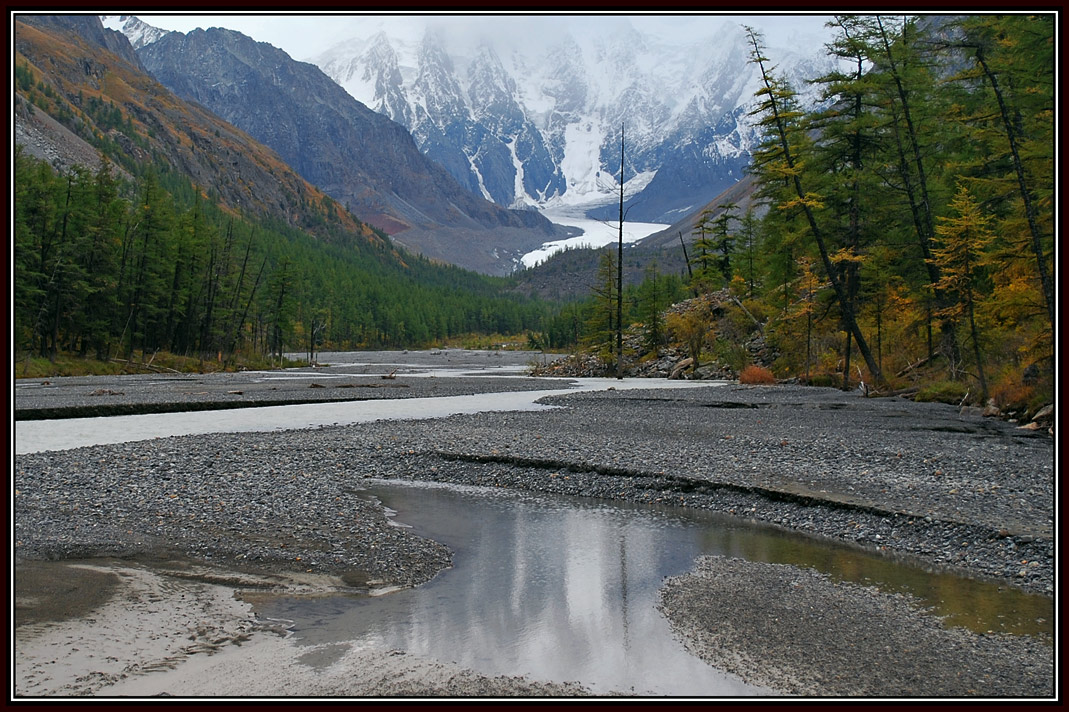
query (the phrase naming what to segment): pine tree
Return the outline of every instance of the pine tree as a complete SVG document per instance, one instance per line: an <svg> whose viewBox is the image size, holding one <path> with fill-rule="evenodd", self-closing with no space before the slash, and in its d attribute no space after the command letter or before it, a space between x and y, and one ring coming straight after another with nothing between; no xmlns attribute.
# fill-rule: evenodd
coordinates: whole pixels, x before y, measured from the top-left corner
<svg viewBox="0 0 1069 712"><path fill-rule="evenodd" d="M721 211L712 224L713 246L717 255L715 263L725 285L729 284L733 274L731 262L731 256L734 250L735 237L730 230L730 222L736 219L735 212L737 205L733 203L719 205Z"/></svg>
<svg viewBox="0 0 1069 712"><path fill-rule="evenodd" d="M668 305L671 295L666 281L657 271L656 263L654 262L647 266L644 280L639 287L638 294L638 300L639 318L643 324L644 337L648 347L657 350L665 343L665 329L663 312Z"/></svg>
<svg viewBox="0 0 1069 712"><path fill-rule="evenodd" d="M593 297L585 323L584 342L601 350L606 354L612 352L612 345L616 330L616 311L617 297L616 274L617 268L613 254L607 250L602 250L599 256L598 269L593 290Z"/></svg>
<svg viewBox="0 0 1069 712"><path fill-rule="evenodd" d="M992 123L1001 135L1001 144L988 159L988 164L996 164L1000 157L1006 157L1009 168L1006 183L1013 183L1030 239L1029 245L1052 331L1054 327L1053 249L1052 241L1053 165L1050 159L1053 142L1054 92L1053 15L979 15L967 18L958 24L966 36L955 45L966 50L975 64L973 69L959 74L958 79L981 78L990 92L988 116L997 117Z"/></svg>
<svg viewBox="0 0 1069 712"><path fill-rule="evenodd" d="M692 280L699 291L704 292L710 291L713 276L715 272L716 259L715 255L716 247L710 236L712 232L713 209L706 209L701 212L692 231L695 237L690 258Z"/></svg>
<svg viewBox="0 0 1069 712"><path fill-rule="evenodd" d="M757 283L757 262L756 255L758 240L759 221L756 216L752 207L748 207L740 221L739 239L737 243L736 263L742 265L741 272L747 286L747 299L754 299Z"/></svg>
<svg viewBox="0 0 1069 712"><path fill-rule="evenodd" d="M866 75L866 81L872 85L879 124L883 131L882 161L894 170L883 175L884 191L890 195L899 195L906 204L909 216L897 216L896 204L881 205L879 223L886 227L911 224L919 252L916 265L922 270L932 306L928 311L932 315L939 313L945 302L940 290L931 288L940 278L937 265L931 260L931 242L934 236L935 217L947 199L937 169L940 164L946 166L950 161L940 160L930 144L941 145L944 152L951 151L954 138L941 114L948 104L941 98L948 94L947 86L938 87L924 50L933 47L930 39L922 34L917 17L896 18L876 15L862 17L859 37L863 44L863 51L872 68ZM943 321L939 326L941 341L939 349L952 364L958 360L953 325ZM929 338L929 359L935 352L933 339ZM926 329L931 333L933 325L929 322Z"/></svg>

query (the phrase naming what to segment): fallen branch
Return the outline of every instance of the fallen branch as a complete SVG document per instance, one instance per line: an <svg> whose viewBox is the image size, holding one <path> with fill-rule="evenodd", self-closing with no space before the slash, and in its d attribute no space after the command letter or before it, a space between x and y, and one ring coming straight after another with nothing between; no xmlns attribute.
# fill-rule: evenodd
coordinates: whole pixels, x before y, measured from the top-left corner
<svg viewBox="0 0 1069 712"><path fill-rule="evenodd" d="M922 359L916 363L908 365L907 367L896 374L896 377L901 377L913 370L926 364L938 356L940 354L933 354Z"/></svg>
<svg viewBox="0 0 1069 712"><path fill-rule="evenodd" d="M178 374L183 372L171 368L160 366L152 366L152 365L139 362L115 358L110 358L111 362L121 363L149 370L158 373L165 371Z"/></svg>
<svg viewBox="0 0 1069 712"><path fill-rule="evenodd" d="M763 326L741 302L737 297L731 296L732 301L751 319L761 332L763 335Z"/></svg>

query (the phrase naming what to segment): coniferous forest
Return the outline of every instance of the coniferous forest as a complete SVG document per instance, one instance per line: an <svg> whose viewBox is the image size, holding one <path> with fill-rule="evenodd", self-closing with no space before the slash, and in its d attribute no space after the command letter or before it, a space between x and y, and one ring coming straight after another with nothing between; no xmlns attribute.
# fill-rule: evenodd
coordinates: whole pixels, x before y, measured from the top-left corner
<svg viewBox="0 0 1069 712"><path fill-rule="evenodd" d="M760 69L763 83L756 112L766 137L750 168L770 209L762 227L762 308L779 312L770 327L783 344L784 366L799 372L821 359L849 373L852 360L871 383L886 384L925 364L950 381L961 383L983 404L995 388L1025 387L1052 373L1055 329L1054 276L1054 19L1053 15L975 15L946 21L865 16L838 16L829 50L842 61L840 71L813 79L824 101L819 111L800 111L794 90L779 79L773 58L765 57L760 35L751 30L752 60Z"/></svg>
<svg viewBox="0 0 1069 712"><path fill-rule="evenodd" d="M722 204L707 209L695 220L684 285L672 287L674 297L728 290L721 316L706 316L696 339L711 357L719 351L740 371L747 363L738 345L759 333L772 355L767 364L777 377L892 392L925 386L941 400L1006 405L1047 402L1052 398L1056 320L1054 287L1055 183L1054 17L1019 14L939 18L840 16L833 22L835 38L827 47L840 61L836 72L810 79L822 100L817 108L802 108L797 88L784 81L759 32L748 28L752 62L760 69L761 85L753 115L765 137L750 166L762 212ZM596 294L588 301L587 340L606 356L612 330L612 254L606 251ZM676 318L666 329L667 340L695 340L695 318ZM665 293L645 286L626 299L637 319L643 308L642 294ZM651 332L648 316L641 330Z"/></svg>
<svg viewBox="0 0 1069 712"><path fill-rule="evenodd" d="M106 162L94 173L77 169L63 176L17 149L15 156L15 284L15 349L51 357L64 351L102 359L160 351L218 359L246 351L265 354L293 351L424 346L467 333L514 334L538 327L547 307L535 301L504 296L501 280L433 263L396 250L384 235L375 240L339 232L332 241L317 241L292 226L262 221L255 222L228 214L173 175L169 181L181 189L170 191L152 170L126 185L115 178Z"/></svg>

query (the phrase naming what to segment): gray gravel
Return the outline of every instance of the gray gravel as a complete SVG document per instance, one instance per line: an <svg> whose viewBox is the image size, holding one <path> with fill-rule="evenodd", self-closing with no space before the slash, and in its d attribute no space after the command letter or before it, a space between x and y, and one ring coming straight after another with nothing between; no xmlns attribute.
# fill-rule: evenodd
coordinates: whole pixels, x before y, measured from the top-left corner
<svg viewBox="0 0 1069 712"><path fill-rule="evenodd" d="M211 410L304 403L432 397L508 391L536 390L545 387L544 382L526 377L527 364L552 358L534 352L438 350L434 351L345 353L326 355L319 366L278 371L251 371L207 374L145 373L110 376L57 377L16 380L15 418L19 420L107 416L142 413ZM472 378L489 373L510 373L515 377Z"/></svg>
<svg viewBox="0 0 1069 712"><path fill-rule="evenodd" d="M360 495L358 481L366 473L356 462L347 466L306 456L278 441L260 436L176 438L17 457L15 473L15 556L27 559L65 559L115 556L141 559L185 557L244 570L297 571L338 574L351 586L415 585L429 579L451 562L449 551L440 544L408 535L405 529L389 526L382 506Z"/></svg>
<svg viewBox="0 0 1069 712"><path fill-rule="evenodd" d="M432 432L411 422L392 426L388 436L429 457L408 476L644 501L662 501L715 510L885 551L916 556L927 562L1005 579L1027 590L1053 594L1054 459L1052 438L1002 421L959 415L954 407L892 399L870 399L832 389L727 385L668 392L594 392L542 399L568 408L536 413L486 414L437 420ZM547 475L567 469L568 479Z"/></svg>
<svg viewBox="0 0 1069 712"><path fill-rule="evenodd" d="M813 569L719 557L703 557L694 572L668 580L662 590L662 608L690 651L717 667L731 671L747 681L771 687L789 695L899 698L906 697L1048 697L1054 694L1053 651L1048 640L1002 634L975 635L961 628L941 626L939 619L920 610L918 601L902 594L885 594L871 587L835 581Z"/></svg>
<svg viewBox="0 0 1069 712"><path fill-rule="evenodd" d="M317 542L307 557L326 567L352 567L350 548L341 542L365 534L336 510L361 512L361 526L368 526L374 509L359 498L358 487L364 477L419 478L644 501L659 501L719 511L1000 578L1031 591L1053 593L1054 460L1052 438L999 421L959 415L950 406L864 398L830 389L722 386L687 390L577 393L545 400L565 408L537 412L465 414L431 421L394 421L304 431L199 436L16 457L16 550L28 557L86 555L101 541L112 553L156 547L154 536L174 545L186 541L190 556L235 556L266 561L278 556L278 541Z"/></svg>
<svg viewBox="0 0 1069 712"><path fill-rule="evenodd" d="M1054 594L1054 449L1052 437L995 420L960 415L950 406L864 397L831 389L722 385L683 390L577 393L545 400L562 408L547 411L464 415L428 421L393 421L292 432L195 436L15 457L15 557L28 560L122 556L142 558L187 557L237 569L312 571L346 576L347 586L416 585L449 563L445 548L387 524L381 507L360 496L364 477L429 479L705 508L1000 580L1031 592ZM773 601L774 587L738 574L736 583L760 606ZM715 629L674 609L671 621L696 639ZM763 652L742 630L730 643L760 661ZM457 380L456 387L487 388L487 379ZM856 603L846 587L835 584L846 607Z"/></svg>

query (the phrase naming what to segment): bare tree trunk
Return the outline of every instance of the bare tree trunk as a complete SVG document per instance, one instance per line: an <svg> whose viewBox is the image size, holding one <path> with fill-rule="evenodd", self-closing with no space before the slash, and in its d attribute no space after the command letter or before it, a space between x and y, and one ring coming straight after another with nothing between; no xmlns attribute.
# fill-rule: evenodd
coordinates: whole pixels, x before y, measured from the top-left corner
<svg viewBox="0 0 1069 712"><path fill-rule="evenodd" d="M623 210L624 194L624 129L621 125L620 199L619 204L619 227L617 273L617 293L616 318L617 322L616 375L617 379L623 379L623 345L622 338L623 334L622 317L623 281L623 228L624 214Z"/></svg>

